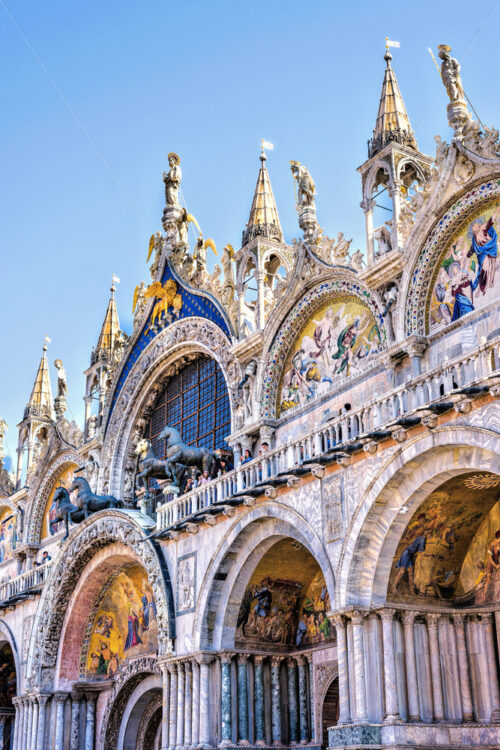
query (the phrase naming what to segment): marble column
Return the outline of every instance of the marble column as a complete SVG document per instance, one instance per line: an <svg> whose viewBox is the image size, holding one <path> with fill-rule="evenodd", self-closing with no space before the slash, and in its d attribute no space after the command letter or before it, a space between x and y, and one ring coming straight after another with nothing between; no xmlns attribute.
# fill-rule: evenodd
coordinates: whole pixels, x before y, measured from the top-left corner
<svg viewBox="0 0 500 750"><path fill-rule="evenodd" d="M31 750L37 750L38 730L38 722L39 706L38 702L37 697L33 697L33 706L32 721L31 742L30 746ZM0 749L2 746L0 743Z"/></svg>
<svg viewBox="0 0 500 750"><path fill-rule="evenodd" d="M46 694L40 694L37 696L38 706L38 720L36 734L37 738L35 746L35 749L38 750L44 747L46 728L46 708L48 700L50 696Z"/></svg>
<svg viewBox="0 0 500 750"><path fill-rule="evenodd" d="M80 746L80 717L82 697L81 693L74 691L76 692L71 693L71 716L70 739L70 750L79 750Z"/></svg>
<svg viewBox="0 0 500 750"><path fill-rule="evenodd" d="M7 717L5 716L0 716L0 748L3 750L5 738L5 729Z"/></svg>
<svg viewBox="0 0 500 750"><path fill-rule="evenodd" d="M361 612L355 611L349 614L352 624L353 646L354 675L355 683L355 721L365 724L368 720L366 698L365 672L364 661L364 647L363 630L364 614Z"/></svg>
<svg viewBox="0 0 500 750"><path fill-rule="evenodd" d="M383 649L384 679L385 713L384 722L389 723L400 722L401 718L399 712L397 689L396 668L395 659L395 648L393 630L393 621L395 610L391 609L385 609L380 612L382 623Z"/></svg>
<svg viewBox="0 0 500 750"><path fill-rule="evenodd" d="M85 750L94 750L95 719L95 709L96 693L90 692L85 694L86 700L86 710L85 733L85 744L84 746Z"/></svg>
<svg viewBox="0 0 500 750"><path fill-rule="evenodd" d="M176 747L176 737L177 715L176 709L177 709L176 703L177 699L177 663L169 663L168 667L170 675L170 698L169 721L169 748L172 750Z"/></svg>
<svg viewBox="0 0 500 750"><path fill-rule="evenodd" d="M289 714L290 744L296 744L299 739L299 733L297 683L297 674L296 663L293 658L287 658L287 676L288 696Z"/></svg>
<svg viewBox="0 0 500 750"><path fill-rule="evenodd" d="M457 651L457 656L459 675L463 721L469 722L474 720L472 697L466 644L465 633L465 616L462 614L453 614L452 618L454 625L455 638Z"/></svg>
<svg viewBox="0 0 500 750"><path fill-rule="evenodd" d="M221 660L221 740L220 747L225 747L232 744L232 727L231 706L232 702L231 687L231 654L226 653L222 653L220 658Z"/></svg>
<svg viewBox="0 0 500 750"><path fill-rule="evenodd" d="M331 617L336 629L337 643L338 665L339 691L339 724L348 724L351 720L350 710L349 689L348 655L347 646L346 627L344 619L341 615L334 615Z"/></svg>
<svg viewBox="0 0 500 750"><path fill-rule="evenodd" d="M29 699L26 695L21 699L23 703L23 721L20 739L20 750L24 750L27 746L28 725L29 715Z"/></svg>
<svg viewBox="0 0 500 750"><path fill-rule="evenodd" d="M210 740L210 714L209 710L210 702L210 671L209 664L213 661L214 656L210 654L203 654L196 658L200 666L200 686L199 695L200 693L199 704L200 708L199 715L199 742L198 747L201 750L207 750L212 746Z"/></svg>
<svg viewBox="0 0 500 750"><path fill-rule="evenodd" d="M265 657L261 655L254 655L254 706L255 728L255 745L265 745L265 729L264 696L263 673L263 662Z"/></svg>
<svg viewBox="0 0 500 750"><path fill-rule="evenodd" d="M195 658L192 663L192 735L191 744L194 749L199 743L200 739L200 667L198 662Z"/></svg>
<svg viewBox="0 0 500 750"><path fill-rule="evenodd" d="M272 728L272 738L273 744L278 746L282 744L281 709L281 697L279 673L282 656L273 655L270 660L271 664L271 706Z"/></svg>
<svg viewBox="0 0 500 750"><path fill-rule="evenodd" d="M20 697L13 697L13 704L16 710L14 725L14 735L13 750L21 750L20 741L20 737L22 725L22 702Z"/></svg>
<svg viewBox="0 0 500 750"><path fill-rule="evenodd" d="M31 746L31 741L33 729L32 718L33 720L33 696L28 696L27 701L27 721L25 739L25 743L23 746L23 750L30 750ZM55 750L59 750L56 745Z"/></svg>
<svg viewBox="0 0 500 750"><path fill-rule="evenodd" d="M443 694L439 648L438 622L441 616L439 613L429 613L425 615L429 644L432 690L434 709L434 720L441 723L445 720Z"/></svg>
<svg viewBox="0 0 500 750"><path fill-rule="evenodd" d="M185 680L184 664L180 661L177 666L177 720L176 743L178 748L182 747L184 743L184 702Z"/></svg>
<svg viewBox="0 0 500 750"><path fill-rule="evenodd" d="M248 690L247 688L248 654L238 654L238 693L237 697L238 705L238 740L240 745L249 745L248 719Z"/></svg>
<svg viewBox="0 0 500 750"><path fill-rule="evenodd" d="M64 708L67 697L67 693L57 692L54 696L56 707L56 715L55 738L54 750L64 750ZM85 750L89 750L86 746Z"/></svg>
<svg viewBox="0 0 500 750"><path fill-rule="evenodd" d="M406 676L407 695L408 701L408 717L409 721L420 721L420 712L418 696L414 632L415 611L405 611L402 615L404 637Z"/></svg>
<svg viewBox="0 0 500 750"><path fill-rule="evenodd" d="M184 664L185 677L184 708L184 747L190 747L192 743L192 666L190 661L186 661Z"/></svg>
<svg viewBox="0 0 500 750"><path fill-rule="evenodd" d="M481 614L481 622L483 629L487 657L488 671L488 680L490 689L491 709L491 722L496 723L500 722L500 694L494 640L492 618L492 613Z"/></svg>
<svg viewBox="0 0 500 750"><path fill-rule="evenodd" d="M298 684L299 706L299 726L300 740L301 744L307 744L309 740L309 730L307 696L307 682L306 678L307 660L305 656L298 656L296 660L298 667Z"/></svg>
<svg viewBox="0 0 500 750"><path fill-rule="evenodd" d="M163 662L160 666L162 674L162 708L161 731L161 750L167 750L169 745L169 708L170 696L169 689L170 691L169 671L167 665Z"/></svg>

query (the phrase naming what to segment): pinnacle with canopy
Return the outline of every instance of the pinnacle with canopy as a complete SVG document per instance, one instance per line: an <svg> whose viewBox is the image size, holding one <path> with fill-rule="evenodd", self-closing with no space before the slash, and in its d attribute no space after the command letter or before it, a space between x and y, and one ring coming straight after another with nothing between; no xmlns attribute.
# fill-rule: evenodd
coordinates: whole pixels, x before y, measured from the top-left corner
<svg viewBox="0 0 500 750"><path fill-rule="evenodd" d="M277 241L278 242L283 242L283 234L266 164L267 157L263 145L260 156L261 165L259 172L251 209L249 219L243 234L242 241L242 246L246 245L256 237L260 237Z"/></svg>

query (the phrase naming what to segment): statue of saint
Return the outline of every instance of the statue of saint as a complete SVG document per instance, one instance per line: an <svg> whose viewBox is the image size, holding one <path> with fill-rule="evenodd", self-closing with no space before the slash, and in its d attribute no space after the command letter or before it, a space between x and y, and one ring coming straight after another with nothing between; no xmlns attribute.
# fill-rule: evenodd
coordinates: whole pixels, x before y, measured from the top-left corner
<svg viewBox="0 0 500 750"><path fill-rule="evenodd" d="M461 80L460 73L461 66L456 59L452 58L450 54L451 49L448 45L442 44L439 47L439 56L442 61L441 68L441 75L443 83L446 89L451 102L466 102L465 95Z"/></svg>
<svg viewBox="0 0 500 750"><path fill-rule="evenodd" d="M163 179L165 186L165 197L167 206L179 206L178 193L182 177L182 172L180 168L180 158L176 153L172 152L168 154L169 169L168 173L163 172Z"/></svg>
<svg viewBox="0 0 500 750"><path fill-rule="evenodd" d="M298 191L298 205L301 209L306 206L315 206L314 197L316 190L314 182L309 171L306 167L295 161L291 161L291 171L297 183Z"/></svg>
<svg viewBox="0 0 500 750"><path fill-rule="evenodd" d="M55 366L58 372L57 387L57 397L65 397L67 394L66 373L61 360L57 358L54 362L54 366Z"/></svg>

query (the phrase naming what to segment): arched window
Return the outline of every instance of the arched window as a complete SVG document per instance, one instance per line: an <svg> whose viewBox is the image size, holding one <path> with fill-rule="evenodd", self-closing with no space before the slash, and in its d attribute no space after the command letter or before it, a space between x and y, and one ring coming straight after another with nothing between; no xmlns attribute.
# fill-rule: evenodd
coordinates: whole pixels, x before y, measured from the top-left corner
<svg viewBox="0 0 500 750"><path fill-rule="evenodd" d="M201 356L181 369L177 374L170 378L164 390L156 400L145 436L151 440L156 457L165 457L165 448L164 441L159 441L158 437L165 424L178 430L186 444L201 446L213 449L227 448L224 439L231 431L229 398L224 377L217 363L209 357Z"/></svg>

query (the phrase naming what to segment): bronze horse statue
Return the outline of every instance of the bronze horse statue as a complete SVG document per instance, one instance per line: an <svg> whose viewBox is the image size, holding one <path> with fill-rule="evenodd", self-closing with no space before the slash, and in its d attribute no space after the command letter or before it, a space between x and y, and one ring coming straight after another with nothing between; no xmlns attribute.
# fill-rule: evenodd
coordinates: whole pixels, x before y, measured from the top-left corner
<svg viewBox="0 0 500 750"><path fill-rule="evenodd" d="M105 509L123 507L123 502L113 496L109 495L98 496L91 491L88 481L83 477L79 476L75 476L70 488L70 492L77 490L76 504L78 508L84 512L85 519L92 513Z"/></svg>
<svg viewBox="0 0 500 750"><path fill-rule="evenodd" d="M155 456L151 442L147 439L143 439L138 442L135 452L137 456L138 467L139 471L136 475L135 482L137 490L146 489L146 497L149 497L149 489L147 479L151 478L168 480L178 486L187 468L185 465L179 464L177 468L177 477L174 476L169 460L160 459Z"/></svg>
<svg viewBox="0 0 500 750"><path fill-rule="evenodd" d="M53 501L56 505L56 516L54 520L58 522L64 521L65 525L65 533L63 540L67 539L69 535L69 522L78 523L85 519L85 511L79 508L72 503L67 489L63 486L61 486L54 492Z"/></svg>
<svg viewBox="0 0 500 750"><path fill-rule="evenodd" d="M210 449L203 447L188 446L184 443L180 434L176 429L166 426L158 436L158 440L166 440L166 458L165 462L172 477L174 485L179 487L181 478L183 473L187 467L197 467L201 472L208 471L210 475L217 465L218 457L216 453Z"/></svg>

